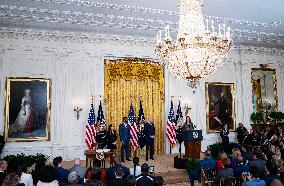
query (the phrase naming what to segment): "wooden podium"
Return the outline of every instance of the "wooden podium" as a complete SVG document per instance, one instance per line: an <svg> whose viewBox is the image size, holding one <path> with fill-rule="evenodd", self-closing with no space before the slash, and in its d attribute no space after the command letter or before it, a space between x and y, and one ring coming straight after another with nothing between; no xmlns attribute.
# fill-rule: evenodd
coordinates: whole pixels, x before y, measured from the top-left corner
<svg viewBox="0 0 284 186"><path fill-rule="evenodd" d="M200 130L184 130L183 133L183 137L185 148L185 156L188 158L196 159L200 159L201 145L201 141L203 140L202 131Z"/></svg>

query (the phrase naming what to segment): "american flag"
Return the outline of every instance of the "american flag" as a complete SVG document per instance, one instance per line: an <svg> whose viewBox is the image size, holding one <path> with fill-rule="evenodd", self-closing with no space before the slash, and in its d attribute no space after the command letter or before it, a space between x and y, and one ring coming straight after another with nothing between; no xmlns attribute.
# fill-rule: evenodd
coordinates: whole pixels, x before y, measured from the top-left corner
<svg viewBox="0 0 284 186"><path fill-rule="evenodd" d="M130 125L130 129L131 139L132 137L131 141L131 145L133 148L137 148L139 147L138 140L138 130L137 126L135 122L134 109L132 104L131 102L130 109L128 117L128 121Z"/></svg>
<svg viewBox="0 0 284 186"><path fill-rule="evenodd" d="M166 131L166 135L171 145L174 146L176 143L176 137L175 124L175 120L173 108L173 103L171 100L171 105L168 117Z"/></svg>
<svg viewBox="0 0 284 186"><path fill-rule="evenodd" d="M96 129L95 116L93 104L91 104L91 108L89 114L88 121L86 125L86 130L85 141L87 148L87 150L93 149L92 148L96 142Z"/></svg>

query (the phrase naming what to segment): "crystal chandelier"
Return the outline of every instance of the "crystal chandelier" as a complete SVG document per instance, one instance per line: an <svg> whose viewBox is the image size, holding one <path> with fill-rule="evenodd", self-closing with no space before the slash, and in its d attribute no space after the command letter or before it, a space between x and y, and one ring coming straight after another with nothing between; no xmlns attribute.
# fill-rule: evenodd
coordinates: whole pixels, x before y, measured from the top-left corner
<svg viewBox="0 0 284 186"><path fill-rule="evenodd" d="M169 26L162 30L157 34L157 42L155 51L162 61L168 68L171 73L175 78L188 80L189 86L193 88L197 86L200 79L205 78L212 74L216 71L217 67L221 66L226 57L231 45L230 32L230 28L226 28L225 23L221 29L221 25L215 29L213 19L212 21L206 20L206 27L203 21L202 8L203 4L203 0L180 0L180 15L178 33L176 43L173 42L169 34L170 30Z"/></svg>

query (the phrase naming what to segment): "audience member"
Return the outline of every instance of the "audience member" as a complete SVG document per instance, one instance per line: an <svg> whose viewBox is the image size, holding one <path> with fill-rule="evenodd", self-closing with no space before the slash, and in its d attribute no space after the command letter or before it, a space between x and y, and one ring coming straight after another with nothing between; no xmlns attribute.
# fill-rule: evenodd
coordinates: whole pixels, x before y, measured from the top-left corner
<svg viewBox="0 0 284 186"><path fill-rule="evenodd" d="M280 180L280 176L277 175L278 171L278 167L273 162L269 161L267 161L266 166L266 172L267 172L266 176L263 177L263 179L266 183L266 185L270 185L270 183L271 183L274 178L275 180L275 178Z"/></svg>
<svg viewBox="0 0 284 186"><path fill-rule="evenodd" d="M100 168L94 168L92 169L92 173L89 183L86 185L91 186L98 186L102 184L103 182L101 178L101 175L102 173Z"/></svg>
<svg viewBox="0 0 284 186"><path fill-rule="evenodd" d="M74 167L73 167L70 169L69 170L70 173L74 171L79 174L80 178L83 179L85 177L87 169L85 167L81 166L81 163L80 158L75 158L74 161Z"/></svg>
<svg viewBox="0 0 284 186"><path fill-rule="evenodd" d="M249 173L250 174L246 175L245 176L243 172L242 179L244 180L244 184L243 182L242 186L266 186L266 185L265 181L260 179L260 177L262 173L258 168L259 167L254 166L250 166L252 167L249 167Z"/></svg>
<svg viewBox="0 0 284 186"><path fill-rule="evenodd" d="M38 180L37 186L59 186L59 184L57 180L57 178L56 171L54 167L49 165L46 165L40 169L38 176L39 182Z"/></svg>
<svg viewBox="0 0 284 186"><path fill-rule="evenodd" d="M253 155L251 150L251 146L249 145L244 144L243 146L242 144L242 148L241 151L242 149L242 154L244 161L245 164L248 164L248 161L251 161L253 159Z"/></svg>
<svg viewBox="0 0 284 186"><path fill-rule="evenodd" d="M145 164L142 164L141 169L141 175L136 178L136 186L145 186L145 185L149 186L153 186L154 184L154 178L150 175L149 174L149 167L147 163L143 163Z"/></svg>
<svg viewBox="0 0 284 186"><path fill-rule="evenodd" d="M108 168L106 172L107 172L107 176L109 180L114 179L116 177L115 174L115 173L118 168L122 168L124 173L124 177L128 177L126 176L130 175L129 169L127 167L123 166L121 162L119 157L118 156L114 156L113 159L113 161L115 165L112 167Z"/></svg>
<svg viewBox="0 0 284 186"><path fill-rule="evenodd" d="M125 183L126 186L136 186L136 181L134 176L132 175L128 175L130 176L127 176Z"/></svg>
<svg viewBox="0 0 284 186"><path fill-rule="evenodd" d="M219 155L219 160L217 160L216 167L217 171L221 170L222 168L223 170L223 165L222 160L225 158L227 158L227 154L225 152L221 152Z"/></svg>
<svg viewBox="0 0 284 186"><path fill-rule="evenodd" d="M193 186L194 184L194 180L199 180L200 182L201 178L201 169L215 169L216 167L216 161L212 159L211 155L211 151L210 150L206 150L204 155L204 159L203 160L199 160L194 172L190 172L189 174L190 180L191 185Z"/></svg>
<svg viewBox="0 0 284 186"><path fill-rule="evenodd" d="M245 163L244 165L243 158L242 156L238 156L237 159L237 164L238 162L237 166L233 168L234 174L234 175L236 178L240 178L243 172L248 172L249 170L247 165Z"/></svg>
<svg viewBox="0 0 284 186"><path fill-rule="evenodd" d="M222 161L222 163L224 167L224 168L218 171L216 177L215 182L214 180L214 185L219 185L221 178L232 177L234 176L233 169L231 168L231 164L230 159L226 158L225 157Z"/></svg>
<svg viewBox="0 0 284 186"><path fill-rule="evenodd" d="M58 180L60 184L67 183L68 183L68 179L69 171L63 168L63 164L62 161L63 161L61 156L57 157L53 159L53 164L55 168L55 170Z"/></svg>
<svg viewBox="0 0 284 186"><path fill-rule="evenodd" d="M18 175L20 179L20 183L26 184L24 185L26 186L33 186L33 179L31 174L27 174L27 165L24 163L20 164L19 164L17 168L17 175Z"/></svg>
<svg viewBox="0 0 284 186"><path fill-rule="evenodd" d="M233 148L232 151L232 156L230 158L232 168L233 168L238 165L237 157L242 155L241 154L241 153L239 149L237 148Z"/></svg>
<svg viewBox="0 0 284 186"><path fill-rule="evenodd" d="M17 186L21 185L22 186L19 181L20 181L20 179L16 173L10 173L12 174L8 174L3 181L2 186Z"/></svg>
<svg viewBox="0 0 284 186"><path fill-rule="evenodd" d="M77 172L73 171L68 175L68 180L69 184L66 185L71 186L78 186L83 185L85 184L80 184L80 176Z"/></svg>
<svg viewBox="0 0 284 186"><path fill-rule="evenodd" d="M8 166L8 165L7 161L3 160L1 161L0 162L0 185L2 185L4 178L5 180L6 175L5 171L6 173Z"/></svg>
<svg viewBox="0 0 284 186"><path fill-rule="evenodd" d="M110 180L107 184L109 186L125 186L126 183L123 178L124 172L123 168L120 167L116 169L115 174L115 179Z"/></svg>
<svg viewBox="0 0 284 186"><path fill-rule="evenodd" d="M133 160L133 164L134 164L133 168L130 168L130 175L133 175L135 177L139 176L141 173L141 166L139 164L139 158L138 157L134 157Z"/></svg>
<svg viewBox="0 0 284 186"><path fill-rule="evenodd" d="M33 172L32 171L33 184L36 185L37 184L39 180L38 175L41 168L45 166L45 162L43 161L37 161L35 165L35 168Z"/></svg>

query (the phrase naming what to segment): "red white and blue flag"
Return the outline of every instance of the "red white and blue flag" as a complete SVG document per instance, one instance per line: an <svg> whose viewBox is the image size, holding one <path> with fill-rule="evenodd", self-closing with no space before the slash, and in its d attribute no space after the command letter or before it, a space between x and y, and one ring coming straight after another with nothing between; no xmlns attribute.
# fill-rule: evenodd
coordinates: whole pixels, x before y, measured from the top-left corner
<svg viewBox="0 0 284 186"><path fill-rule="evenodd" d="M86 125L86 130L85 141L87 149L87 150L91 150L94 146L96 142L96 127L95 116L93 104L92 102L89 114L88 121Z"/></svg>
<svg viewBox="0 0 284 186"><path fill-rule="evenodd" d="M138 129L136 124L135 121L134 109L132 104L131 102L130 109L128 117L128 121L130 125L130 129L131 141L131 145L133 148L137 148L139 147L138 138Z"/></svg>
<svg viewBox="0 0 284 186"><path fill-rule="evenodd" d="M171 100L171 105L168 117L166 131L166 135L171 145L174 146L176 145L176 137L175 124L175 120L173 107L173 103Z"/></svg>

